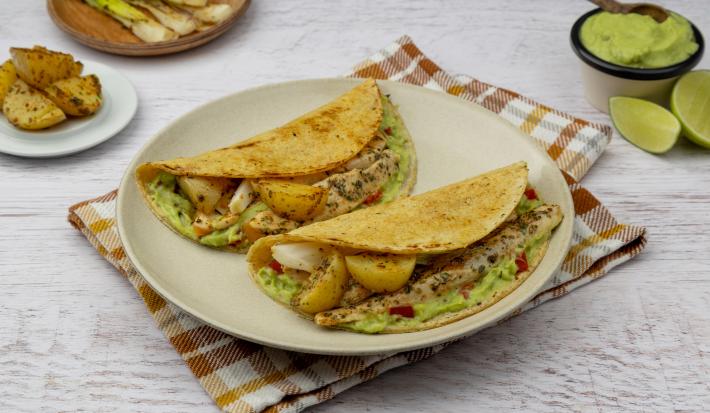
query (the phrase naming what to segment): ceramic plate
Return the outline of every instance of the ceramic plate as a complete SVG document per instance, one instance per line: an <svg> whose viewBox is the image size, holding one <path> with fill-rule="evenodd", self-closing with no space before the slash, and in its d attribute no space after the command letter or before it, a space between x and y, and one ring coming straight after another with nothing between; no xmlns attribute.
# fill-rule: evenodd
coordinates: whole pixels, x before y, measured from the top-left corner
<svg viewBox="0 0 710 413"><path fill-rule="evenodd" d="M244 256L210 249L196 244L177 235L158 220L145 204L134 181L134 169L143 162L191 155L230 144L281 124L340 95L361 81L352 79L323 79L291 82L261 87L234 94L202 106L180 118L157 134L131 162L120 187L117 206L118 227L128 256L138 270L158 293L187 312L223 331L248 340L290 350L326 354L375 354L420 348L471 334L498 321L528 301L543 287L560 265L568 249L574 216L571 195L559 170L531 139L493 113L454 96L396 82L379 81L381 88L397 104L414 140L419 161L415 193L423 192L521 160L528 161L531 183L545 200L561 205L566 217L554 233L547 254L537 269L523 285L498 303L478 314L443 327L416 333L381 335L367 335L321 328L274 302L260 291L248 275Z"/></svg>
<svg viewBox="0 0 710 413"><path fill-rule="evenodd" d="M60 124L45 130L35 131L25 131L17 128L10 124L4 116L0 115L0 152L25 157L54 157L67 155L82 151L104 142L115 135L125 127L133 117L137 108L137 96L135 90L129 81L117 71L103 64L82 60L84 67L83 74L95 74L99 77L102 87L103 103L98 112L91 116L82 118L70 118Z"/></svg>

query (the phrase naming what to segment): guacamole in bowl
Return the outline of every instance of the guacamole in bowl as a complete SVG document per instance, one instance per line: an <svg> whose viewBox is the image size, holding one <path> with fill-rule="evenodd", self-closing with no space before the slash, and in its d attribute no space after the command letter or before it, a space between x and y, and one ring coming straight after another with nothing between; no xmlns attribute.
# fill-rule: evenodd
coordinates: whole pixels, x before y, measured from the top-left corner
<svg viewBox="0 0 710 413"><path fill-rule="evenodd" d="M634 13L624 14L609 13L598 8L590 11L578 18L571 29L570 38L572 49L581 61L581 73L587 100L601 112L608 112L608 99L614 96L635 97L666 105L675 80L695 67L701 60L704 50L704 39L699 30L688 20L679 14L672 12L664 22L659 23L650 17Z"/></svg>
<svg viewBox="0 0 710 413"><path fill-rule="evenodd" d="M581 16L574 24L571 31L571 42L573 50L584 63L607 74L628 79L645 80L665 79L678 76L692 69L701 60L704 50L704 39L699 30L688 20L679 14L671 12L667 20L660 24L650 17L634 13L624 14L609 13L600 9L595 9Z"/></svg>

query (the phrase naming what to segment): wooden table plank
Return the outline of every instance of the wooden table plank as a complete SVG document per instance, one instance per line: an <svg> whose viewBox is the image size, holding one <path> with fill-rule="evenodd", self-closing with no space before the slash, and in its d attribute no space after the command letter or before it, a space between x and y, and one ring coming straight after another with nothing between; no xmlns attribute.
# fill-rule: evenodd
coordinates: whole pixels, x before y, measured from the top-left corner
<svg viewBox="0 0 710 413"><path fill-rule="evenodd" d="M577 60L568 47L568 31L575 18L589 8L586 2L489 0L471 1L286 1L257 0L233 30L211 44L191 52L157 59L135 59L102 54L76 44L52 25L41 1L7 3L0 10L0 49L38 44L74 53L80 58L104 62L124 72L137 87L141 105L134 121L121 135L89 151L62 159L30 160L0 155L0 354L0 411L71 411L216 412L214 405L156 327L132 288L66 223L66 208L73 203L114 189L131 157L159 128L198 105L246 87L292 79L334 76L347 72L350 66L406 32L443 68L516 90L547 104L594 121L609 122L583 100ZM710 152L683 141L666 156L647 155L617 136L583 182L622 220L649 228L649 245L643 254L596 283L457 344L427 361L397 370L351 390L313 410L326 412L366 411L451 412L476 410L589 411L701 411L710 406L710 209ZM710 37L710 13L704 0L669 1L665 5L686 15ZM700 66L709 67L707 56Z"/></svg>

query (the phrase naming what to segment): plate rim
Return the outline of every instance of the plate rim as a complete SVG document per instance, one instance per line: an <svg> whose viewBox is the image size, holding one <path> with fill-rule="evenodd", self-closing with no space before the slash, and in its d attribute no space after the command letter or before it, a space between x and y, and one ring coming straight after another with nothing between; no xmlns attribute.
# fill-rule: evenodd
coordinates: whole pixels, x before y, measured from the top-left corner
<svg viewBox="0 0 710 413"><path fill-rule="evenodd" d="M563 195L569 208L565 213L562 223L573 221L567 225L567 233L563 235L562 247L565 252L557 258L549 274L543 279L539 280L532 290L521 301L505 311L500 311L486 322L477 327L465 331L446 334L430 340L422 340L414 344L408 343L391 345L386 348L348 349L317 348L279 343L248 332L236 332L234 328L205 316L195 309L183 303L153 280L143 265L135 260L130 242L126 242L127 237L122 214L128 184L133 182L134 171L143 152L174 124L196 111L243 93L252 92L262 89L276 88L295 83L346 82L356 85L364 79L335 77L333 78L310 78L266 84L240 90L201 104L182 114L166 125L149 138L130 161L122 177L117 193L115 213L118 233L129 261L148 284L164 299L208 325L236 338L271 347L304 353L330 355L372 355L421 349L467 337L495 324L528 303L560 269L570 247L573 234L574 206L572 196L563 174L545 151L537 145L532 145L553 168L553 173L564 185ZM523 139L531 139L528 135L493 112L477 104L440 91L396 81L376 79L377 81L396 87L416 89L420 92L459 102L475 110L484 112L493 119L499 120ZM480 312L490 311L491 307ZM531 282L529 277L525 282Z"/></svg>
<svg viewBox="0 0 710 413"><path fill-rule="evenodd" d="M47 0L46 7L51 19L57 27L78 42L90 48L112 54L128 56L157 56L177 53L201 46L215 39L225 33L249 8L252 0L247 0L226 20L205 31L190 34L168 41L149 43L144 42L136 43L114 42L97 38L79 31L75 29L59 17L55 9L54 0Z"/></svg>
<svg viewBox="0 0 710 413"><path fill-rule="evenodd" d="M126 112L126 116L112 128L99 138L79 146L51 151L47 151L39 153L13 150L8 150L0 145L0 153L19 157L30 158L54 158L66 156L85 151L93 147L105 142L114 137L124 129L134 118L138 108L138 97L137 92L132 82L124 75L119 71L105 64L87 59L81 59L85 69L93 67L109 73L113 77L130 87L123 91L128 91L130 100L129 102L122 102L124 110L128 103L130 103L130 110ZM92 125L88 125L88 128L78 133L92 133ZM87 122L91 122L95 119L88 119ZM7 136L7 135L0 132L0 135ZM116 102L112 101L112 107Z"/></svg>

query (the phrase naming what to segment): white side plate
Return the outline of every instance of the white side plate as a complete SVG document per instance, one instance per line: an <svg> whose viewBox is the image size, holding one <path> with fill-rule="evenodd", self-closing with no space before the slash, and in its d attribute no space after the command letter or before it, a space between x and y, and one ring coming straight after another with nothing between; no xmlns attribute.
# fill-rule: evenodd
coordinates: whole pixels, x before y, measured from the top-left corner
<svg viewBox="0 0 710 413"><path fill-rule="evenodd" d="M105 65L90 61L82 61L84 65L83 75L94 74L98 76L102 86L103 103L98 112L91 116L82 118L70 118L60 124L45 130L35 131L27 131L19 129L10 124L4 115L0 114L0 152L13 155L27 157L55 157L68 155L88 149L105 141L117 134L128 124L135 114L138 102L136 92L131 83L119 72Z"/></svg>

